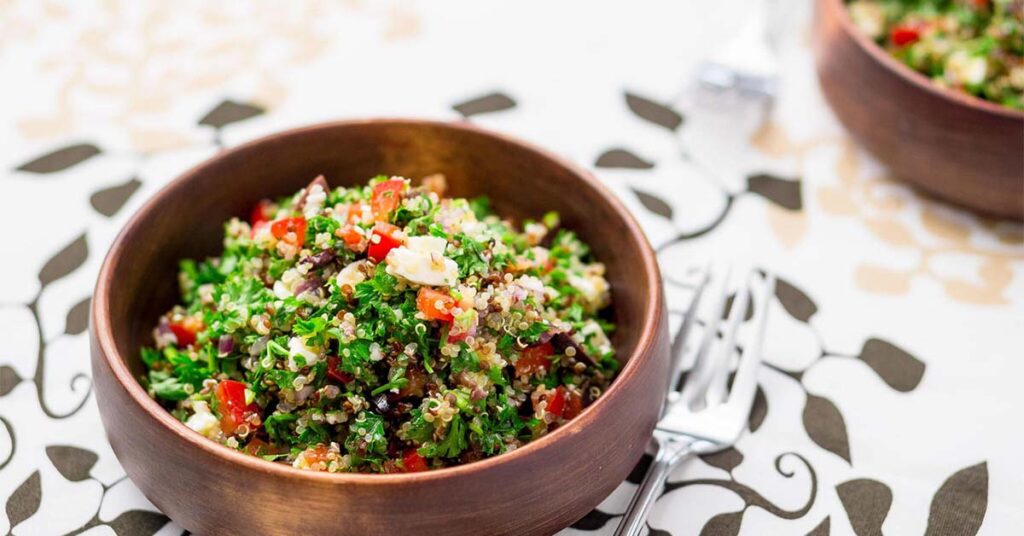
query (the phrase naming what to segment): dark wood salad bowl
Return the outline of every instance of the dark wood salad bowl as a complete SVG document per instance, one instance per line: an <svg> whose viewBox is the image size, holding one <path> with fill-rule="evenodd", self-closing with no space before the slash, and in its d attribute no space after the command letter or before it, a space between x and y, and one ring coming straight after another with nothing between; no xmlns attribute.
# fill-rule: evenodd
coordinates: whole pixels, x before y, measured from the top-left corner
<svg viewBox="0 0 1024 536"><path fill-rule="evenodd" d="M1024 113L968 95L935 86L927 77L901 64L854 26L843 0L815 0L814 41L817 71L824 95L837 116L854 138L892 171L894 176L946 200L989 215L1024 220Z"/></svg>
<svg viewBox="0 0 1024 536"><path fill-rule="evenodd" d="M323 124L273 135L225 152L175 179L132 217L113 244L101 268L92 305L91 340L93 374L102 420L114 451L130 477L156 506L185 528L199 534L550 534L580 519L620 484L643 453L656 421L667 380L669 342L660 276L653 251L635 221L618 201L583 170L530 145L468 125L414 120L366 120ZM465 465L414 474L333 474L304 471L241 454L192 432L146 394L138 379L143 372L138 350L151 342L151 329L159 315L177 301L177 261L183 258L198 258L219 253L223 221L244 214L260 198L294 192L322 173L332 185L359 184L380 173L420 177L437 172L446 174L453 196L489 195L496 212L519 219L558 209L566 227L577 231L607 266L617 327L613 340L624 366L606 393L567 425L513 452Z"/></svg>

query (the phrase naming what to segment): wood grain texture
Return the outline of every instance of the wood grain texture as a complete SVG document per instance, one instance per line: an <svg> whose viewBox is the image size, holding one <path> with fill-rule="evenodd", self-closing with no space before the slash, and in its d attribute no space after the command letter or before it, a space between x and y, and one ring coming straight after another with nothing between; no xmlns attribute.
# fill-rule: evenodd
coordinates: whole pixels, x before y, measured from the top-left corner
<svg viewBox="0 0 1024 536"><path fill-rule="evenodd" d="M198 534L551 534L587 514L624 479L643 452L654 425L666 383L669 343L659 274L654 254L636 223L617 200L585 172L531 146L463 124L397 120L369 120L326 124L270 136L222 154L177 178L134 215L114 243L101 269L92 306L91 341L94 382L101 415L110 443L129 476L155 505L184 527ZM420 177L437 172L446 174L453 196L489 195L498 213L520 218L558 209L564 225L577 231L607 265L617 326L614 341L625 366L605 395L566 426L514 452L470 464L423 473L390 475L331 474L308 472L246 456L208 440L186 428L146 395L136 379L143 371L138 348L150 342L152 324L177 299L176 268L179 258L216 254L220 247L223 220L244 213L257 199L294 192L322 173L332 185L359 184L379 173Z"/></svg>
<svg viewBox="0 0 1024 536"><path fill-rule="evenodd" d="M842 0L815 0L814 41L817 71L824 95L837 116L854 138L892 171L894 176L946 200L988 215L1019 220L1024 218L1024 113L967 95L937 87L926 77L899 63L854 27Z"/></svg>

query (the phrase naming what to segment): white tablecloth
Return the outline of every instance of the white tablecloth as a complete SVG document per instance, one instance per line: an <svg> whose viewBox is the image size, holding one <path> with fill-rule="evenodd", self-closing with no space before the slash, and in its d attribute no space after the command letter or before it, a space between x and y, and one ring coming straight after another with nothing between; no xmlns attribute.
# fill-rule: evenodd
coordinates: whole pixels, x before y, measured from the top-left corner
<svg viewBox="0 0 1024 536"><path fill-rule="evenodd" d="M896 182L848 139L821 99L813 71L806 4L791 5L778 56L782 90L771 109L744 101L723 104L694 101L685 90L695 61L727 42L743 17L742 2L453 2L347 1L230 3L9 0L0 4L0 193L4 251L0 267L0 534L178 535L183 530L158 512L130 483L106 443L91 390L86 328L88 300L99 264L112 238L138 205L183 170L227 147L287 127L348 117L411 116L467 121L534 141L589 167L635 211L671 277L713 258L745 257L779 274L781 284L771 305L766 363L758 373L761 391L748 434L731 451L688 463L674 475L649 520L653 534L1012 534L1024 524L1024 467L1019 409L1024 406L1024 233L1020 225L989 221L937 203ZM628 482L565 534L609 533L636 485ZM687 292L668 285L670 307L685 309Z"/></svg>

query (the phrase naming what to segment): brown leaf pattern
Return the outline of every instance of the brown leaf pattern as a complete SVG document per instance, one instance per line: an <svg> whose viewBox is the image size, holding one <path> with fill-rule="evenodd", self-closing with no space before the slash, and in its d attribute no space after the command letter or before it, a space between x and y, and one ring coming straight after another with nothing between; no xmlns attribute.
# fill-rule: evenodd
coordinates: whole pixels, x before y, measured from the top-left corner
<svg viewBox="0 0 1024 536"><path fill-rule="evenodd" d="M973 536L977 534L985 517L988 500L988 470L987 463L983 462L962 469L951 476L944 482L932 499L925 536L935 536L954 535Z"/></svg>
<svg viewBox="0 0 1024 536"><path fill-rule="evenodd" d="M89 252L88 245L85 233L83 233L49 259L39 272L38 279L43 287L70 274L85 262Z"/></svg>
<svg viewBox="0 0 1024 536"><path fill-rule="evenodd" d="M133 178L126 182L100 190L92 194L90 198L90 204L97 212L105 216L110 217L117 213L138 189L142 184L137 178Z"/></svg>
<svg viewBox="0 0 1024 536"><path fill-rule="evenodd" d="M816 527L809 532L806 536L830 536L830 517L826 516Z"/></svg>
<svg viewBox="0 0 1024 536"><path fill-rule="evenodd" d="M627 92L625 95L627 105L631 111L639 117L645 120L670 130L677 130L683 123L683 118L681 114L668 106L640 96Z"/></svg>
<svg viewBox="0 0 1024 536"><path fill-rule="evenodd" d="M0 365L0 396L4 396L11 392L21 381L22 379L13 368L6 365Z"/></svg>
<svg viewBox="0 0 1024 536"><path fill-rule="evenodd" d="M743 461L744 457L740 451L733 447L729 447L718 452L699 456L704 462L710 465L730 472Z"/></svg>
<svg viewBox="0 0 1024 536"><path fill-rule="evenodd" d="M42 495L41 484L41 480L39 471L35 471L13 492L7 500L5 508L9 523L12 528L33 515L40 507Z"/></svg>
<svg viewBox="0 0 1024 536"><path fill-rule="evenodd" d="M466 118L477 115L507 110L515 107L517 102L505 93L495 92L471 99L453 106L453 109Z"/></svg>
<svg viewBox="0 0 1024 536"><path fill-rule="evenodd" d="M605 151L599 156L595 162L595 166L599 168L610 168L633 169L643 170L653 168L654 164L638 156L629 150L621 148L614 148Z"/></svg>
<svg viewBox="0 0 1024 536"><path fill-rule="evenodd" d="M167 524L169 520L165 515L155 512L140 510L131 510L120 515L110 523L111 527L118 536L150 536L154 534Z"/></svg>
<svg viewBox="0 0 1024 536"><path fill-rule="evenodd" d="M841 457L849 463L851 459L845 421L842 415L833 403L828 399L814 395L808 393L803 413L803 421L804 427L810 438L819 446Z"/></svg>
<svg viewBox="0 0 1024 536"><path fill-rule="evenodd" d="M925 364L909 353L887 341L875 338L871 338L865 342L860 353L859 358L866 363L892 388L901 392L908 392L914 390L920 382L925 372Z"/></svg>
<svg viewBox="0 0 1024 536"><path fill-rule="evenodd" d="M882 536L882 526L887 516L892 503L892 493L887 485L871 479L858 479L845 482L837 486L836 490L847 514L851 525L857 536Z"/></svg>
<svg viewBox="0 0 1024 536"><path fill-rule="evenodd" d="M644 207L652 212L661 216L667 219L671 219L673 215L673 211L671 206L661 198L641 190L634 189L633 192Z"/></svg>
<svg viewBox="0 0 1024 536"><path fill-rule="evenodd" d="M212 109L197 122L201 125L211 126L215 128L221 128L227 125L261 115L266 112L262 107L249 103L238 102L227 98Z"/></svg>
<svg viewBox="0 0 1024 536"><path fill-rule="evenodd" d="M91 470L98 460L98 456L91 451L72 446L63 445L47 446L45 451L52 464L65 478L73 482L77 482L88 478Z"/></svg>
<svg viewBox="0 0 1024 536"><path fill-rule="evenodd" d="M804 322L808 322L818 309L814 301L801 290L791 283L781 278L776 279L775 295L779 302L789 315L798 320Z"/></svg>
<svg viewBox="0 0 1024 536"><path fill-rule="evenodd" d="M18 167L17 170L40 174L48 174L66 170L91 158L101 153L100 149L95 145L87 143L82 143L61 148L36 158Z"/></svg>
<svg viewBox="0 0 1024 536"><path fill-rule="evenodd" d="M748 426L751 433L755 432L759 429L767 415L768 408L767 399L762 388L759 385L755 393L755 397L749 418L748 419Z"/></svg>
<svg viewBox="0 0 1024 536"><path fill-rule="evenodd" d="M70 335L77 335L85 331L88 326L89 318L89 312L91 301L91 297L86 297L73 306L69 311L66 317L65 328L65 334Z"/></svg>
<svg viewBox="0 0 1024 536"><path fill-rule="evenodd" d="M747 187L749 191L759 195L781 207L793 211L802 210L803 206L801 190L801 181L797 179L784 179L770 174L762 173L749 176L747 180Z"/></svg>
<svg viewBox="0 0 1024 536"><path fill-rule="evenodd" d="M705 524L700 533L700 536L735 536L739 533L744 511L719 514L713 517Z"/></svg>

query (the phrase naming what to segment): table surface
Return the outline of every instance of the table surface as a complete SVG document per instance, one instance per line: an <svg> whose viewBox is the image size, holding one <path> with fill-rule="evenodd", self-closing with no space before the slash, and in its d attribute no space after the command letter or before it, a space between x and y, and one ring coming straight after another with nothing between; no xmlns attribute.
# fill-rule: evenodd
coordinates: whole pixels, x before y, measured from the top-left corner
<svg viewBox="0 0 1024 536"><path fill-rule="evenodd" d="M781 89L772 106L745 100L707 102L687 90L694 62L726 41L745 12L739 2L723 2L709 13L695 2L540 3L322 1L238 4L187 1L67 3L29 0L0 2L0 72L4 72L0 118L0 216L6 244L0 275L0 534L178 535L184 531L154 509L125 476L104 438L91 388L86 327L90 292L104 252L128 216L169 179L217 151L282 128L339 118L408 115L474 123L539 143L588 167L631 208L660 254L665 276L679 278L708 259L746 258L778 274L780 283L770 307L766 354L749 431L732 450L689 462L674 474L649 519L652 534L1010 534L1024 523L1024 463L1019 409L1024 406L1024 231L1020 225L987 220L938 203L890 179L881 167L849 140L823 102L813 73L806 2L793 2L778 50ZM636 485L633 478L564 534L609 534ZM686 309L687 290L667 284L670 309Z"/></svg>

